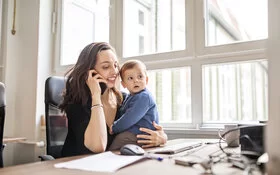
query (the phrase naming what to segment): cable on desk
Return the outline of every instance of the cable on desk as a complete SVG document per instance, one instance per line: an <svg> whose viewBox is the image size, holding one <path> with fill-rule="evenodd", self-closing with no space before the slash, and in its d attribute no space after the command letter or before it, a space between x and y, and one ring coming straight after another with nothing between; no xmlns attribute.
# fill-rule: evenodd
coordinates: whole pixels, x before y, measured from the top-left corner
<svg viewBox="0 0 280 175"><path fill-rule="evenodd" d="M249 157L245 156L241 153L240 156L240 160L234 160L230 157L234 154L226 152L222 146L221 141L224 140L224 137L231 132L245 128L255 127L254 125L250 126L241 126L231 129L227 131L221 135L219 134L220 137L219 142L219 147L221 151L225 154L228 160L228 161L232 162L233 166L237 167L238 168L243 169L246 174L251 174L252 171L255 170L259 171L261 169L256 165L256 161L252 159L249 159ZM254 151L252 151L250 152L260 153L261 149L250 137L249 135L243 135L232 141L233 142L237 140L238 139L247 139L253 147Z"/></svg>
<svg viewBox="0 0 280 175"><path fill-rule="evenodd" d="M251 125L249 126L241 126L231 129L227 131L221 135L220 136L220 131L219 134L219 146L222 152L226 154L227 155L231 155L231 153L229 153L225 152L221 145L221 141L224 140L224 137L231 132L245 128L257 127L255 125ZM233 142L237 140L237 139L244 138L248 139L249 141L255 149L255 150L259 150L260 149L251 138L247 135L243 135L238 138L232 141Z"/></svg>

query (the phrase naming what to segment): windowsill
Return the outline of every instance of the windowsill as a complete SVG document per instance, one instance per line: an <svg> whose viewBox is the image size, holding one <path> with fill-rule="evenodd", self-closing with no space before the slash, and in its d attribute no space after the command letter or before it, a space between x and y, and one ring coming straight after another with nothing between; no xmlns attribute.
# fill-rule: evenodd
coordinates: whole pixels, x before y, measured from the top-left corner
<svg viewBox="0 0 280 175"><path fill-rule="evenodd" d="M218 130L220 129L216 128L206 128L202 127L198 129L181 128L164 128L164 130L167 134L171 134L186 135L186 137L189 136L193 135L196 136L217 136L218 138Z"/></svg>
<svg viewBox="0 0 280 175"><path fill-rule="evenodd" d="M164 127L164 131L166 132L168 136L170 136L174 138L219 138L219 133L218 135L219 130L223 131L224 129L224 125L229 124L234 124L232 123L223 123L219 124L203 124L202 126L194 128L186 127L182 127L182 125L177 127L173 125L174 126L168 126L168 125ZM259 124L264 122L259 122L255 121L257 122L239 122L238 124L242 125Z"/></svg>
<svg viewBox="0 0 280 175"><path fill-rule="evenodd" d="M195 137L200 138L207 137L214 138L218 138L218 132L219 130L223 131L224 127L225 124L205 124L203 125L197 129L196 128L178 127L164 127L164 131L169 135L174 135L179 136L183 138L191 137L191 138ZM41 126L41 131L44 132L45 132L46 128L45 126ZM244 124L253 124L251 123L241 123ZM253 123L256 124L258 123Z"/></svg>

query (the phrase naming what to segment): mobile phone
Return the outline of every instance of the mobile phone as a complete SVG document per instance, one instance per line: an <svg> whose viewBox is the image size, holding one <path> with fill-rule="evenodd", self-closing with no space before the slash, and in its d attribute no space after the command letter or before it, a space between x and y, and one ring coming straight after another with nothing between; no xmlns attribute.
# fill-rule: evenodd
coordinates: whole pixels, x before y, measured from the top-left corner
<svg viewBox="0 0 280 175"><path fill-rule="evenodd" d="M101 95L104 93L107 87L107 86L104 82L100 82L99 84L101 89ZM96 74L97 73L93 73L92 76L95 76Z"/></svg>
<svg viewBox="0 0 280 175"><path fill-rule="evenodd" d="M175 160L175 164L186 166L193 166L193 165L201 162L201 159L200 159L196 157L189 156L185 156L183 157L177 157L173 160Z"/></svg>
<svg viewBox="0 0 280 175"><path fill-rule="evenodd" d="M104 93L107 87L105 83L101 82L102 83L99 83L101 90L101 95Z"/></svg>

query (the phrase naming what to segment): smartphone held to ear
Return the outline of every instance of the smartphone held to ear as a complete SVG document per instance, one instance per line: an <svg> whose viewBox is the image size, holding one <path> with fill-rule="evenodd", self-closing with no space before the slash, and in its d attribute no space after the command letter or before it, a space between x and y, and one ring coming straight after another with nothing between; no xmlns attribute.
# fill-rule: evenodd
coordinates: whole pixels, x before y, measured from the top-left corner
<svg viewBox="0 0 280 175"><path fill-rule="evenodd" d="M99 83L101 90L101 95L104 93L107 87L105 83L101 82ZM97 73L93 73L92 76L95 76L96 74Z"/></svg>
<svg viewBox="0 0 280 175"><path fill-rule="evenodd" d="M105 83L101 82L102 83L99 83L101 90L101 95L104 93L107 87Z"/></svg>

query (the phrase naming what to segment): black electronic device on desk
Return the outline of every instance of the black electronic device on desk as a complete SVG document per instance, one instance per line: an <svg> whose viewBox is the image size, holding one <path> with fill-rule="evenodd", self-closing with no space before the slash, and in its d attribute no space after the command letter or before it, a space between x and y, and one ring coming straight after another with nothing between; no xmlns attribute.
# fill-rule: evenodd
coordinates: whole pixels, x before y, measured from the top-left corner
<svg viewBox="0 0 280 175"><path fill-rule="evenodd" d="M264 132L266 124L260 123L258 124L239 124L240 130L240 140L241 150L241 154L245 155L247 154L250 158L250 154L252 154L251 158L254 157L256 158L263 154L265 152L264 137Z"/></svg>

